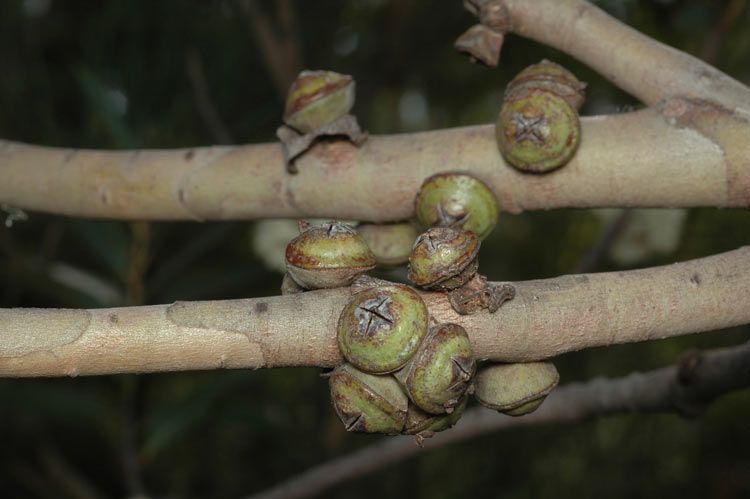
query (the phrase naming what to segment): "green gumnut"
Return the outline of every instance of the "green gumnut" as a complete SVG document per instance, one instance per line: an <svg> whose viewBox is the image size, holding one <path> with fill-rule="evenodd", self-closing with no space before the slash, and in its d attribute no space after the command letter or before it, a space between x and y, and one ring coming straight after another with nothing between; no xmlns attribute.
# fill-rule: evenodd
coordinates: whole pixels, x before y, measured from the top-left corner
<svg viewBox="0 0 750 499"><path fill-rule="evenodd" d="M563 98L553 93L535 89L527 89L514 95L503 103L496 125L496 137L499 150L507 162L518 169L526 172L539 173L549 172L566 164L574 155L580 143L581 137L580 122L576 110Z"/></svg>
<svg viewBox="0 0 750 499"><path fill-rule="evenodd" d="M308 289L332 288L349 285L356 277L374 268L376 259L365 242L352 227L338 222L330 222L325 224L310 227L288 244L286 250L286 260L287 270L291 278L301 286Z"/></svg>
<svg viewBox="0 0 750 499"><path fill-rule="evenodd" d="M402 434L415 435L421 439L428 438L435 433L451 428L457 423L465 411L467 404L468 396L464 396L451 413L438 415L428 413L420 409L414 404L409 404L404 428Z"/></svg>
<svg viewBox="0 0 750 499"><path fill-rule="evenodd" d="M559 375L554 365L547 362L533 362L531 363L503 364L496 364L481 368L477 374L475 384L476 390L474 395L480 403L488 407L512 416L520 416L532 412L538 408L546 397L559 382Z"/></svg>
<svg viewBox="0 0 750 499"><path fill-rule="evenodd" d="M358 432L396 434L401 432L405 424L408 405L408 400L398 383L392 376L378 376L362 372L347 363L338 367L330 374L329 383L331 398L335 409L347 431Z"/></svg>
<svg viewBox="0 0 750 499"><path fill-rule="evenodd" d="M421 234L414 244L409 260L409 270L408 277L415 285L428 289L450 290L457 288L469 281L476 273L478 266L478 254L481 243L476 234L470 231L451 227L434 227Z"/></svg>
<svg viewBox="0 0 750 499"><path fill-rule="evenodd" d="M563 98L577 110L583 105L585 98L585 92L586 84L578 80L574 74L560 65L544 59L539 63L529 66L522 71L510 82L506 91L506 99L510 99L512 94L527 88L533 88L554 93Z"/></svg>
<svg viewBox="0 0 750 499"><path fill-rule="evenodd" d="M420 296L414 289L401 285L392 285L373 288L355 295L343 310L339 318L337 329L338 344L342 355L352 364L362 370L372 373L387 373L397 370L407 363L416 352L427 332L428 324L428 313L426 305Z"/></svg>
<svg viewBox="0 0 750 499"><path fill-rule="evenodd" d="M406 391L411 401L424 411L433 414L452 413L470 387L475 370L475 361L468 336L463 328L456 324L441 324L430 329L419 350L405 367L394 374Z"/></svg>
<svg viewBox="0 0 750 499"><path fill-rule="evenodd" d="M416 199L416 216L425 227L440 226L457 226L473 232L483 239L493 230L498 220L499 210L495 196L485 183L469 175L454 173L445 173L435 175L426 179L421 188Z"/></svg>
<svg viewBox="0 0 750 499"><path fill-rule="evenodd" d="M372 252L375 257L377 264L387 266L399 265L407 262L414 242L418 235L417 229L410 223L399 223L395 224L364 224L359 226L357 230Z"/></svg>
<svg viewBox="0 0 750 499"><path fill-rule="evenodd" d="M354 104L355 96L355 84L351 76L328 71L303 71L293 83L289 91L285 107L284 120L287 124L303 133L309 133L333 122L349 113Z"/></svg>

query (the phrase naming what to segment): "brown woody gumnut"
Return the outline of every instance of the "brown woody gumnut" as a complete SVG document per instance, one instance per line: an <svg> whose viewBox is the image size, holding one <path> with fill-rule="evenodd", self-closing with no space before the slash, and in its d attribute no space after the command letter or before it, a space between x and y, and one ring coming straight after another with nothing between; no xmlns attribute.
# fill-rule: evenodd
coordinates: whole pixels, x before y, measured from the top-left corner
<svg viewBox="0 0 750 499"><path fill-rule="evenodd" d="M580 143L581 129L577 111L583 102L585 85L577 80L574 75L560 66L547 60L523 70L508 86L496 126L496 136L499 149L506 161L518 169L526 172L541 173L551 171L564 165L573 157Z"/></svg>
<svg viewBox="0 0 750 499"><path fill-rule="evenodd" d="M476 234L470 231L452 227L434 227L421 234L414 244L409 260L409 271L408 278L417 285L426 289L447 290L458 288L470 280L477 273L480 241Z"/></svg>
<svg viewBox="0 0 750 499"><path fill-rule="evenodd" d="M502 46L504 42L504 34L493 30L482 24L478 24L471 27L465 32L455 41L454 46L458 51L469 56L471 62L476 63L480 63L489 67L496 67L499 63Z"/></svg>
<svg viewBox="0 0 750 499"><path fill-rule="evenodd" d="M537 409L559 381L559 375L554 365L548 362L532 362L530 363L502 364L494 364L480 369L476 377L476 390L474 394L478 401L487 407L512 416L519 416L527 414Z"/></svg>
<svg viewBox="0 0 750 499"><path fill-rule="evenodd" d="M347 431L375 433L396 434L401 432L405 424L408 405L408 400L397 381L391 375L381 376L365 373L347 363L336 368L329 376L329 384L332 402L337 413Z"/></svg>
<svg viewBox="0 0 750 499"><path fill-rule="evenodd" d="M482 309L486 309L491 313L495 312L507 301L512 300L515 296L515 287L510 284L497 284L489 283L485 277L477 273L472 279L463 286L449 292L448 297L450 303L454 310L460 314L465 315L472 314Z"/></svg>
<svg viewBox="0 0 750 499"><path fill-rule="evenodd" d="M407 262L415 239L418 235L417 229L410 223L399 223L395 224L363 224L356 229L365 241L375 257L377 264L386 266L399 265Z"/></svg>
<svg viewBox="0 0 750 499"><path fill-rule="evenodd" d="M451 413L470 388L475 369L475 361L468 336L462 326L448 323L432 327L417 352L404 368L394 374L406 391L411 401L424 411L433 414Z"/></svg>
<svg viewBox="0 0 750 499"><path fill-rule="evenodd" d="M286 252L286 262L288 273L293 280L303 288L314 289L347 286L358 276L373 269L375 265L375 259L365 242L351 226L338 222L329 222L325 224L309 227L287 245Z"/></svg>
<svg viewBox="0 0 750 499"><path fill-rule="evenodd" d="M500 54L504 40L504 34L509 30L509 17L503 2L496 0L464 0L464 7L479 18L480 23L471 27L457 39L454 45L459 51L468 54L472 62L479 62L491 67L497 66L500 58Z"/></svg>
<svg viewBox="0 0 750 499"><path fill-rule="evenodd" d="M386 373L395 371L405 365L417 351L427 332L428 324L428 312L425 303L416 291L406 286L394 285L372 288L355 294L343 310L339 318L337 328L338 345L343 356L356 367L369 373Z"/></svg>

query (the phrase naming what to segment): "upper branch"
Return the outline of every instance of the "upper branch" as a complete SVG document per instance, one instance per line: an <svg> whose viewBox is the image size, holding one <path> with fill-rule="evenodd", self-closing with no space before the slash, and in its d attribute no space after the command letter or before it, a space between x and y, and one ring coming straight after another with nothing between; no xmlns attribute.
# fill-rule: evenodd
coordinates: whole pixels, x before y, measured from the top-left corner
<svg viewBox="0 0 750 499"><path fill-rule="evenodd" d="M49 376L225 368L251 368L285 366L333 366L342 362L335 338L337 318L350 296L349 287L276 297L226 301L213 301L115 309L82 310L0 309L0 376ZM455 322L467 328L476 357L504 361L522 361L548 358L568 351L613 344L651 340L750 323L750 246L727 253L673 265L635 271L577 275L516 283L516 297L494 314L456 315L443 293L424 293L430 314L440 322Z"/></svg>
<svg viewBox="0 0 750 499"><path fill-rule="evenodd" d="M465 171L485 181L493 190L503 211L573 207L750 207L750 172L745 159L750 156L750 125L743 118L706 103L676 99L659 107L626 114L583 119L582 145L568 166L544 176L523 174L505 164L496 147L493 126L478 126L390 136L372 136L360 149L344 141L321 143L296 161L300 174L287 174L278 144L200 148L181 150L103 151L50 148L0 140L0 202L20 208L82 217L155 220L202 220L324 217L373 221L394 221L413 217L415 195L426 177L439 172Z"/></svg>
<svg viewBox="0 0 750 499"><path fill-rule="evenodd" d="M715 102L732 111L750 116L750 89L744 85L699 59L656 41L615 19L586 0L497 0L504 6L510 31L562 50L588 65L624 90L648 104L654 104L668 97L678 96Z"/></svg>

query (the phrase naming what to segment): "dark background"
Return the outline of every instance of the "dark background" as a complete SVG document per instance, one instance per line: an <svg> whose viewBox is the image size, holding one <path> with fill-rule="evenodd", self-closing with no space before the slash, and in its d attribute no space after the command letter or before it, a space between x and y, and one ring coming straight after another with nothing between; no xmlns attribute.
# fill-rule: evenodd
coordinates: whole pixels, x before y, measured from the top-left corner
<svg viewBox="0 0 750 499"><path fill-rule="evenodd" d="M315 368L159 374L68 379L0 380L0 496L5 497L93 498L98 497L235 497L260 490L324 460L377 441L378 437L345 434L329 404L326 385ZM83 148L188 147L215 143L273 141L282 110L285 84L269 72L268 54L258 41L258 17L241 1L155 1L5 0L0 3L0 137L39 144ZM698 418L687 420L675 415L623 415L575 425L548 425L496 433L423 455L331 491L326 497L611 497L750 498L750 393L745 391L723 398ZM372 133L397 133L495 121L505 83L520 69L545 57L561 62L590 84L584 114L623 112L639 103L564 54L512 35L506 42L500 68L491 70L470 64L451 49L454 39L475 21L458 2L365 0L347 1L291 1L296 22L284 33L273 2L260 3L274 33L292 50L280 58L282 74L304 67L350 73L357 79L356 115ZM263 245L267 257L282 254L286 234L275 226L246 223L131 223L81 220L31 213L28 221L0 228L0 307L95 307L278 294L279 272L265 266L254 249ZM588 254L598 271L664 264L733 249L750 242L750 214L745 210L582 211L568 210L504 215L482 250L482 269L491 279L533 279L575 272ZM707 60L734 77L750 83L750 8L745 1L609 1L595 2L646 34ZM564 355L556 361L563 383L659 367L675 361L688 349L735 344L747 338L750 327L735 330ZM597 256L595 249L614 219L623 226L612 249Z"/></svg>

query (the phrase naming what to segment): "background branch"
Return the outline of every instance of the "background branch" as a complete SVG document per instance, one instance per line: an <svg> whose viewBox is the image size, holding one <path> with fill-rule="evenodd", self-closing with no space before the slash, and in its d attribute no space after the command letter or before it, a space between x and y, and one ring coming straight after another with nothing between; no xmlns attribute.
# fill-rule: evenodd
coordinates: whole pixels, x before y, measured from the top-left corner
<svg viewBox="0 0 750 499"><path fill-rule="evenodd" d="M300 49L300 45L297 35L297 23L295 9L291 0L279 0L275 2L277 7L276 18L277 29L275 29L269 17L262 9L256 0L240 0L239 5L248 20L270 73L278 94L284 100L290 85L302 68Z"/></svg>
<svg viewBox="0 0 750 499"><path fill-rule="evenodd" d="M425 441L423 449L415 444L413 437L388 437L375 444L316 466L278 485L254 495L247 499L286 499L312 497L334 486L394 464L427 451L503 429L561 422L569 423L618 413L637 412L673 412L694 415L715 399L733 391L750 387L750 342L740 346L689 355L676 365L643 373L633 373L624 377L611 379L601 378L583 383L573 383L555 389L537 411L524 417L514 418L480 407L468 410L456 427Z"/></svg>
<svg viewBox="0 0 750 499"><path fill-rule="evenodd" d="M275 297L227 301L179 302L170 305L90 310L0 309L0 376L53 376L227 368L249 368L295 366L333 366L342 362L334 336L338 316L350 296L348 287ZM477 357L501 361L523 361L548 358L565 352L606 345L652 340L750 323L750 246L727 253L667 266L624 272L576 275L517 283L517 296L497 313L457 316L442 293L424 293L430 312L439 322L456 322L466 327Z"/></svg>

